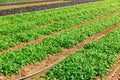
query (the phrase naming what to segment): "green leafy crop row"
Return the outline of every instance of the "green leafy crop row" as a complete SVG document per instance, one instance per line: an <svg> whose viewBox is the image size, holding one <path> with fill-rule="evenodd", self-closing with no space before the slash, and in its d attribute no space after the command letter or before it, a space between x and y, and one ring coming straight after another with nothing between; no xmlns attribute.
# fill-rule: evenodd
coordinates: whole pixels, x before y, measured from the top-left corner
<svg viewBox="0 0 120 80"><path fill-rule="evenodd" d="M101 31L106 28L110 26L111 25L115 24L116 22L120 21L120 13L118 13L104 19L99 20L83 26L77 27L79 28L72 29L67 31L51 37L47 38L40 42L36 44L28 45L25 47L21 49L8 52L4 53L0 56L0 73L3 74L7 75L8 74L17 73L20 68L24 65L37 61L39 61L45 58L47 54L52 54L62 50L62 48L67 48L71 47L81 41L89 36Z"/></svg>
<svg viewBox="0 0 120 80"><path fill-rule="evenodd" d="M0 19L0 35L7 35L11 33L14 33L23 31L27 29L33 28L37 26L42 26L40 25L45 24L56 21L63 20L67 19L73 16L87 14L91 13L91 12L104 9L104 7L108 7L107 8L111 6L111 7L114 6L119 6L118 2L110 3L100 2L98 3L91 3L87 4L89 3L82 5L77 5L66 7L54 9L47 10L41 11L31 12L19 14L5 16L1 16ZM109 9L108 10L109 12Z"/></svg>
<svg viewBox="0 0 120 80"><path fill-rule="evenodd" d="M79 24L87 20L89 20L98 16L100 16L108 13L113 12L120 9L119 6L114 7L110 8L107 10L105 9L101 10L101 12L90 13L88 9L87 15L85 12L79 16L75 18L72 18L68 20L61 22L57 22L53 24L45 26L44 26L37 28L29 30L22 31L21 33L17 33L13 31L14 32L11 32L15 34L10 34L5 36L1 36L0 39L0 50L3 50L10 47L20 43L21 42L26 42L31 40L36 39L42 35L51 34L53 32L63 30L63 29L71 27L77 24ZM15 31L20 30L13 27L13 29L17 30ZM9 28L8 31L10 31ZM96 9L98 9L97 7ZM1 27L0 29L2 29Z"/></svg>
<svg viewBox="0 0 120 80"><path fill-rule="evenodd" d="M94 78L96 76L101 76L105 74L115 60L116 58L117 53L120 53L120 27L118 27L118 28L112 31L107 34L102 38L99 40L97 40L85 45L83 48L73 54L71 54L66 58L64 60L57 64L51 69L47 72L47 79L50 80L90 80Z"/></svg>

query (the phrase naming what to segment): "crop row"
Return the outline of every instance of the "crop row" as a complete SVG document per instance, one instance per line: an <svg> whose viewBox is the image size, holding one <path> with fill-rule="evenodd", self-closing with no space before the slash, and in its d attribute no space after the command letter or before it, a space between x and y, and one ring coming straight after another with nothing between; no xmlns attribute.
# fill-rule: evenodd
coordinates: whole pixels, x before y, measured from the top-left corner
<svg viewBox="0 0 120 80"><path fill-rule="evenodd" d="M102 2L103 3L102 5L100 4L101 2L98 4L94 3L90 4L85 5L87 4L80 6L82 5L76 5L69 7L62 8L49 10L41 11L33 12L29 13L25 13L13 15L11 15L0 17L0 23L1 21L0 28L0 35L6 35L10 33L13 33L23 31L30 28L37 26L39 26L43 24L45 24L56 21L63 20L67 19L73 16L82 15L88 14L92 12L93 11L95 11L103 9L104 7L108 7L107 8L111 6L111 4L109 4ZM112 3L114 7L115 6L119 6L119 4L115 2L116 3ZM92 6L93 5L95 6ZM109 9L108 10L109 12Z"/></svg>
<svg viewBox="0 0 120 80"><path fill-rule="evenodd" d="M43 60L46 56L48 54L53 54L62 50L62 48L67 48L71 47L81 41L89 36L93 35L94 34L103 30L111 25L115 24L115 23L120 21L120 13L116 14L115 14L107 18L96 21L89 24L87 24L83 26L81 26L77 28L72 29L67 31L54 36L47 38L40 42L36 44L28 45L25 47L21 49L8 52L5 53L0 56L0 73L5 74L17 73L20 68L24 65L37 61L39 61Z"/></svg>
<svg viewBox="0 0 120 80"><path fill-rule="evenodd" d="M52 69L47 72L47 80L89 80L93 79L96 76L101 76L105 74L108 70L114 61L115 61L117 53L120 53L120 27L118 27L118 28L112 31L106 35L101 39L96 41L94 41L90 43L85 45L83 48L76 52L73 53L75 54L70 54L69 56L59 63L55 65Z"/></svg>
<svg viewBox="0 0 120 80"><path fill-rule="evenodd" d="M58 22L50 25L39 27L41 28L37 28L29 30L24 31L20 33L16 33L12 32L15 34L10 34L5 36L1 36L0 39L0 50L3 50L16 45L19 44L21 43L19 42L25 42L35 39L39 38L41 35L45 35L50 34L53 32L62 30L68 28L72 27L73 26L81 23L87 20L89 20L98 16L100 16L110 12L112 12L119 9L119 7L114 8L116 7L112 8L108 9L110 10L104 10L98 13L99 12L97 12L93 14L94 13L90 13L86 15L83 15L82 17L82 15L75 18L72 18L68 20L62 22Z"/></svg>

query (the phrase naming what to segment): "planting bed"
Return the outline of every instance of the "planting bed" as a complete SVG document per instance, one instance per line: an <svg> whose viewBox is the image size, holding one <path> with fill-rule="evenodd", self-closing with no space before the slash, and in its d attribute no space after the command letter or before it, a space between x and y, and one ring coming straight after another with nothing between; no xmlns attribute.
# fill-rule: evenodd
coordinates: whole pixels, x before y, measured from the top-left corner
<svg viewBox="0 0 120 80"><path fill-rule="evenodd" d="M106 0L98 2L94 2L82 4L77 4L75 3L80 3L85 1L94 1L92 0L88 0L84 1L80 0L81 1L74 1L67 3L63 3L62 5L66 4L68 5L73 4L77 5L74 5L46 10L32 12L28 12L19 14L13 14L4 16L0 16L0 72L0 80L13 80L20 77L30 74L41 69L43 69L53 64L55 65L45 72L44 71L42 76L38 74L36 79L36 76L28 78L30 80L37 79L56 80L88 80L100 78L106 79L106 74L112 66L116 59L116 57L120 52L120 5L120 0L113 1L115 0ZM11 5L15 5L12 2ZM119 75L118 73L114 75ZM114 77L110 79L115 79ZM58 6L58 4L54 4ZM112 69L115 70L117 69Z"/></svg>

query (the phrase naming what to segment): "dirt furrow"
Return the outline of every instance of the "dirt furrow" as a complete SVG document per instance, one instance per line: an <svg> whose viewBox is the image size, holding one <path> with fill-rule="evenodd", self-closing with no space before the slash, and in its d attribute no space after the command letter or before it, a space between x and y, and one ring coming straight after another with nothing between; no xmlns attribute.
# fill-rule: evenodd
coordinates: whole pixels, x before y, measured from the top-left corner
<svg viewBox="0 0 120 80"><path fill-rule="evenodd" d="M119 13L120 11L116 11L118 12L113 12L109 14L104 15L90 20L84 22L76 25L69 28L67 28L63 30L56 32L54 32L48 35L43 35L38 38L39 39L28 41L30 42L21 42L20 44L13 47L7 48L9 49L4 50L1 52L0 53L1 54L5 52L9 52L8 51L20 49L26 46L26 45L33 44L37 43L45 39L46 38L50 37L65 31L67 30L71 30L71 29L79 27L83 25L88 24L93 22L107 17L112 15L116 13Z"/></svg>
<svg viewBox="0 0 120 80"><path fill-rule="evenodd" d="M89 37L82 41L76 45L68 49L63 49L62 51L52 55L48 55L43 61L37 62L30 64L27 65L22 67L19 71L19 74L14 75L16 74L14 74L10 76L6 76L8 77L5 76L0 75L2 76L0 76L2 79L3 80L13 80L20 77L30 74L38 70L40 70L52 64L53 64L62 59L71 53L72 53L83 47L84 45L94 40L98 39L102 36L103 36L107 33L120 25L120 22L117 23L109 27L104 30ZM28 80L32 80L30 77Z"/></svg>

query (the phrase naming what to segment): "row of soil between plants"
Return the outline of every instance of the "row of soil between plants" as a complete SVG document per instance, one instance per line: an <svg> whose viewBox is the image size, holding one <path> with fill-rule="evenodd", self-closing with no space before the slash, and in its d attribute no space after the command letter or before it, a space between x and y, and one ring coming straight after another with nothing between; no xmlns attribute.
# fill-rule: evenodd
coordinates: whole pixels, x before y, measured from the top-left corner
<svg viewBox="0 0 120 80"><path fill-rule="evenodd" d="M106 34L108 32L112 30L118 26L120 25L120 22L119 22L115 24L106 29L99 33L95 34L94 35L87 38L81 42L79 43L75 46L71 48L67 49L63 49L62 52L58 52L58 53L52 55L48 55L43 61L34 63L33 64L29 64L25 66L20 69L19 74L15 75L14 74L9 77L1 76L0 77L1 78L5 79L6 78L11 79L15 79L19 77L27 75L36 71L44 68L45 67L55 63L62 59L71 53L76 51L81 48L81 47L87 43L91 42L92 41L100 38ZM3 51L6 52L10 50L12 50L19 49L27 45L28 44L33 44L41 41L46 38L57 34L66 31L64 30L69 30L85 24L87 24L95 21L109 16L113 14L114 13L109 13L111 14L102 15L104 16L99 17L89 20L77 25L72 27L68 29L63 30L58 32L55 32L49 35L41 37L40 39L34 40L27 43L21 43L21 45L17 46L14 47L9 49L9 50ZM40 65L42 66L39 66Z"/></svg>
<svg viewBox="0 0 120 80"><path fill-rule="evenodd" d="M90 2L100 1L98 0L80 0L76 1L78 0L74 0L70 2L67 2L59 3L46 5L36 6L28 7L18 8L8 9L4 10L0 10L0 16L8 15L11 14L15 14L25 12L29 12L41 10L49 9L54 8L67 6L77 4Z"/></svg>

